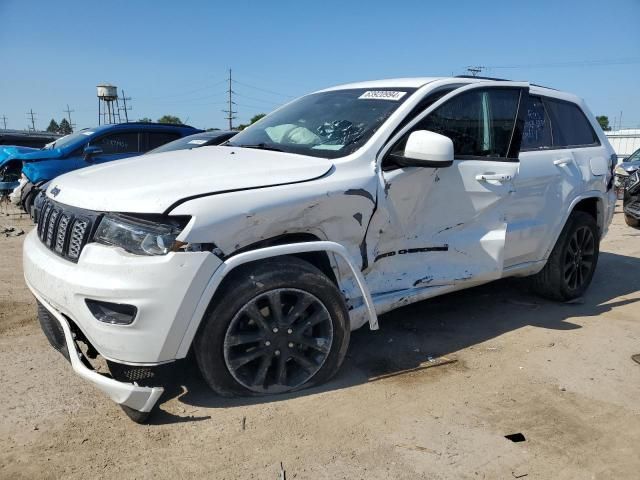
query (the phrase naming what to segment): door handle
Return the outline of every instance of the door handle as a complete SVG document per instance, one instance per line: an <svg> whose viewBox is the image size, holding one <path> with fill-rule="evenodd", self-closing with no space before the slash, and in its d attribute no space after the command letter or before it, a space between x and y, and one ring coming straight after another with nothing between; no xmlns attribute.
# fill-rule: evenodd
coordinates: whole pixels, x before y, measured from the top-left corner
<svg viewBox="0 0 640 480"><path fill-rule="evenodd" d="M492 181L505 182L511 180L511 175L503 174L479 174L475 176L476 180L481 182L486 181Z"/></svg>
<svg viewBox="0 0 640 480"><path fill-rule="evenodd" d="M569 164L572 163L573 159L570 157L565 157L553 161L554 165L559 166L564 166Z"/></svg>

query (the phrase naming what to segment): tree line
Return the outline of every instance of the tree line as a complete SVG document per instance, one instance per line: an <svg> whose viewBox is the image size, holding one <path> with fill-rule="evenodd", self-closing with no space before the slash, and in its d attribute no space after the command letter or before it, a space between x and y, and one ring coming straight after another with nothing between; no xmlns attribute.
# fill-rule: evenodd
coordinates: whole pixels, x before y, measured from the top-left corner
<svg viewBox="0 0 640 480"><path fill-rule="evenodd" d="M52 118L49 125L46 130L48 132L57 134L66 135L73 133L72 127L66 118L64 118L58 123Z"/></svg>

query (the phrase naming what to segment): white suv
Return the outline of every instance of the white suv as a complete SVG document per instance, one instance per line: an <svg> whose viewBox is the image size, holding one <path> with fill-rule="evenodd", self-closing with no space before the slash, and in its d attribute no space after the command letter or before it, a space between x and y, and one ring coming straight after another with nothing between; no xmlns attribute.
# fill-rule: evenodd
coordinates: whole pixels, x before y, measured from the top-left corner
<svg viewBox="0 0 640 480"><path fill-rule="evenodd" d="M39 319L51 343L65 354L78 374L95 383L139 422L146 417L163 391L158 371L192 351L208 385L221 395L256 395L286 392L327 381L339 369L347 350L351 330L365 325L378 329L378 315L410 303L506 277L531 275L534 288L545 296L564 301L582 295L592 279L598 258L599 244L611 221L616 197L611 186L614 151L582 100L572 95L522 82L459 77L400 79L358 83L331 88L302 97L277 110L221 146L149 155L79 170L55 179L37 206L38 227L24 241L25 280L40 304ZM99 354L109 361L112 378L92 370L87 359Z"/></svg>

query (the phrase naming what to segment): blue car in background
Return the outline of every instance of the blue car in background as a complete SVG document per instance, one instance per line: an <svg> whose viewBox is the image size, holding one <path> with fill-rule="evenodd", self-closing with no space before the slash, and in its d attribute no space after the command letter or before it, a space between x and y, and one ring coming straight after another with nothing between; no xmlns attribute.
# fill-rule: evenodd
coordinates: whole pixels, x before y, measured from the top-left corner
<svg viewBox="0 0 640 480"><path fill-rule="evenodd" d="M13 145L7 146L0 146L0 195L6 194L15 189L19 184L18 180L19 178L19 174L11 176L2 174L3 170L1 166L7 164L6 160L20 154L34 152L38 150L37 148L25 147Z"/></svg>
<svg viewBox="0 0 640 480"><path fill-rule="evenodd" d="M15 182L16 187L11 195L12 201L29 213L39 186L64 173L88 166L139 155L174 140L203 131L185 125L142 123L135 123L109 124L90 129L84 129L61 138L38 150L16 152L0 159L0 182Z"/></svg>

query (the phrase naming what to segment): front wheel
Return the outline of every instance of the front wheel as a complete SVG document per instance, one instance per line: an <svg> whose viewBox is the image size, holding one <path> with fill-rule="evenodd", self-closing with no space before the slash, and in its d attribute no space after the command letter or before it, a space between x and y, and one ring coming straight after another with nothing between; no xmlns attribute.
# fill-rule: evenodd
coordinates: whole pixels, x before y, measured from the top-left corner
<svg viewBox="0 0 640 480"><path fill-rule="evenodd" d="M546 264L542 271L532 277L532 285L535 291L545 297L557 300L566 301L582 296L590 284L596 268L599 254L599 232L595 219L585 212L575 211L570 216L558 239Z"/></svg>
<svg viewBox="0 0 640 480"><path fill-rule="evenodd" d="M635 228L640 228L640 220L637 219L627 214L625 214L625 221L627 225L632 227Z"/></svg>
<svg viewBox="0 0 640 480"><path fill-rule="evenodd" d="M240 267L232 273L216 295L194 342L194 349L197 362L205 380L214 391L225 396L241 396L285 393L325 382L337 372L346 354L350 335L348 313L341 293L329 278L310 263L294 257L280 257L275 259Z"/></svg>

